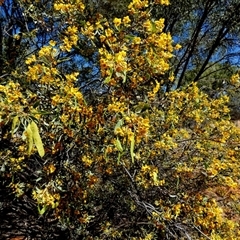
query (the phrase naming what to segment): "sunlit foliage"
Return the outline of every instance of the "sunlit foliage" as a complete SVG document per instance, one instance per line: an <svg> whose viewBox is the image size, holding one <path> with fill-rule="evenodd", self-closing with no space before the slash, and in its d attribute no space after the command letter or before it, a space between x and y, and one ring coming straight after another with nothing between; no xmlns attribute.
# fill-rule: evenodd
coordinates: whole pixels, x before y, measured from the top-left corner
<svg viewBox="0 0 240 240"><path fill-rule="evenodd" d="M76 238L80 236L89 239L188 239L234 239L240 238L239 223L240 204L239 199L240 170L238 145L240 130L231 123L227 106L228 97L224 95L214 100L199 90L196 83L180 90L164 93L164 84L169 81L173 81L169 60L180 46L173 43L171 36L163 31L164 19L154 20L151 16L151 9L157 4L169 4L169 1L143 1L133 0L128 7L129 15L109 22L100 15L88 21L79 21L79 15L84 12L84 4L79 1L54 1L54 17L62 17L67 24L59 30L59 39L52 40L35 54L30 55L25 62L28 70L24 72L16 70L0 85L1 164L3 177L11 179L11 189L18 196L31 193L33 199L37 202L39 214L54 214L61 224L71 230ZM59 64L59 58L75 47L81 37L93 45L100 42L100 47L96 46L103 85L108 87L108 92L97 99L93 105L87 102L77 86L78 72L62 73ZM28 171L31 160L36 162L33 179L21 178L21 172ZM234 76L231 80L233 84L238 84L238 77Z"/></svg>

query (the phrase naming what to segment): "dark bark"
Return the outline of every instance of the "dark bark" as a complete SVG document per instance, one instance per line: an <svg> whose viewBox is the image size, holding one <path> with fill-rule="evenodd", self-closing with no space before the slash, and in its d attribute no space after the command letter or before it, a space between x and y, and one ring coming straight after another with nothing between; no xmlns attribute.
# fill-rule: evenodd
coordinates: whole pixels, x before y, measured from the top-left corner
<svg viewBox="0 0 240 240"><path fill-rule="evenodd" d="M186 71L188 67L190 60L192 57L198 44L198 39L200 34L202 30L202 28L205 22L208 17L210 12L211 12L215 5L215 2L209 1L207 1L202 15L194 31L190 42L186 49L184 54L182 58L180 60L174 72L175 75L178 75L181 67L182 69L181 74L178 80L178 82L177 87L179 88L182 84L183 79Z"/></svg>

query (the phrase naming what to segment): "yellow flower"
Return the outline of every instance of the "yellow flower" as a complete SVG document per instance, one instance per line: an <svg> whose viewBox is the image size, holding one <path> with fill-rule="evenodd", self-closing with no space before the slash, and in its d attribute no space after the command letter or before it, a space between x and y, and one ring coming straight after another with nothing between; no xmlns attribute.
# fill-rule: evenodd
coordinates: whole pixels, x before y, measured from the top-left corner
<svg viewBox="0 0 240 240"><path fill-rule="evenodd" d="M223 177L224 182L227 186L232 187L233 187L233 188L238 186L238 183L233 181L234 180L230 177Z"/></svg>
<svg viewBox="0 0 240 240"><path fill-rule="evenodd" d="M134 9L140 9L148 7L148 0L132 0L132 1L129 5L129 7L128 5L129 10L135 12L136 10Z"/></svg>
<svg viewBox="0 0 240 240"><path fill-rule="evenodd" d="M50 56L51 54L51 50L53 49L49 46L44 46L46 47L42 47L38 53L39 57Z"/></svg>
<svg viewBox="0 0 240 240"><path fill-rule="evenodd" d="M49 170L50 175L51 173L55 172L56 168L53 164L50 164L48 168Z"/></svg>
<svg viewBox="0 0 240 240"><path fill-rule="evenodd" d="M124 61L124 60L126 56L126 52L125 51L122 51L118 52L115 56L116 62L120 62Z"/></svg>
<svg viewBox="0 0 240 240"><path fill-rule="evenodd" d="M153 28L152 23L149 19L147 20L143 23L143 27L145 28L147 32L151 32Z"/></svg>
<svg viewBox="0 0 240 240"><path fill-rule="evenodd" d="M157 4L165 5L169 5L170 4L169 0L155 0L154 2Z"/></svg>
<svg viewBox="0 0 240 240"><path fill-rule="evenodd" d="M113 22L115 26L115 27L119 27L121 24L121 20L122 22L121 18L114 18Z"/></svg>
<svg viewBox="0 0 240 240"><path fill-rule="evenodd" d="M57 106L59 103L63 103L64 99L63 99L58 95L56 95L52 97L52 104L53 106Z"/></svg>
<svg viewBox="0 0 240 240"><path fill-rule="evenodd" d="M56 41L52 40L49 41L50 46L54 47L56 45Z"/></svg>
<svg viewBox="0 0 240 240"><path fill-rule="evenodd" d="M176 50L178 50L182 48L183 47L179 44L176 44L175 49Z"/></svg>
<svg viewBox="0 0 240 240"><path fill-rule="evenodd" d="M122 102L123 103L119 102L115 102L113 103L108 105L108 111L111 112L122 113L128 108L124 105L126 104Z"/></svg>
<svg viewBox="0 0 240 240"><path fill-rule="evenodd" d="M149 173L149 172L151 169L152 168L148 165L144 165L141 167L141 171L145 174Z"/></svg>
<svg viewBox="0 0 240 240"><path fill-rule="evenodd" d="M168 210L164 213L164 218L167 220L171 220L172 216L170 209L166 209Z"/></svg>
<svg viewBox="0 0 240 240"><path fill-rule="evenodd" d="M111 37L113 34L113 30L112 30L109 28L105 30L105 33L106 37Z"/></svg>
<svg viewBox="0 0 240 240"><path fill-rule="evenodd" d="M137 45L141 43L141 38L139 37L134 37L133 40L133 44L137 44Z"/></svg>
<svg viewBox="0 0 240 240"><path fill-rule="evenodd" d="M143 239L144 240L153 240L154 238L154 234L152 233L150 233L146 235Z"/></svg>
<svg viewBox="0 0 240 240"><path fill-rule="evenodd" d="M166 21L162 18L158 20L157 20L154 22L156 27L157 32L162 32L162 31L164 27L164 21Z"/></svg>
<svg viewBox="0 0 240 240"><path fill-rule="evenodd" d="M33 190L32 195L33 195L33 199L37 200L38 204L45 206L49 206L53 208L56 208L60 199L60 195L57 193L54 194L49 191L48 187L44 188L46 189L40 189L36 188L36 190Z"/></svg>
<svg viewBox="0 0 240 240"><path fill-rule="evenodd" d="M173 82L175 78L172 72L171 74L168 79L169 79L170 82Z"/></svg>
<svg viewBox="0 0 240 240"><path fill-rule="evenodd" d="M181 211L181 204L179 203L173 206L175 207L173 207L174 213L176 219L179 215Z"/></svg>
<svg viewBox="0 0 240 240"><path fill-rule="evenodd" d="M130 18L128 17L130 16L125 16L122 21L125 26L131 22Z"/></svg>
<svg viewBox="0 0 240 240"><path fill-rule="evenodd" d="M100 21L97 21L95 24L95 25L96 30L100 30L98 29L103 30L104 29ZM100 37L101 37L101 36L100 35Z"/></svg>
<svg viewBox="0 0 240 240"><path fill-rule="evenodd" d="M92 166L91 165L93 162L94 161L90 158L86 156L83 156L82 159L81 159L85 166L90 167L88 166Z"/></svg>
<svg viewBox="0 0 240 240"><path fill-rule="evenodd" d="M25 63L29 65L32 63L36 62L36 57L37 56L33 55L32 56L26 59Z"/></svg>
<svg viewBox="0 0 240 240"><path fill-rule="evenodd" d="M148 97L150 100L154 100L155 97L160 88L160 84L157 80L156 82L156 85L152 91L153 92L148 92Z"/></svg>
<svg viewBox="0 0 240 240"><path fill-rule="evenodd" d="M240 82L240 77L238 73L233 75L232 76L230 80L231 84L238 86L239 86Z"/></svg>

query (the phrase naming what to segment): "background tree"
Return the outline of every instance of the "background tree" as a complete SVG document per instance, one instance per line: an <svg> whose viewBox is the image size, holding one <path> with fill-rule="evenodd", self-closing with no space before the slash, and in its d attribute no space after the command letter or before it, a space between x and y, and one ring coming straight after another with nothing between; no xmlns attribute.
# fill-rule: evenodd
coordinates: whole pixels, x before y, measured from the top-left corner
<svg viewBox="0 0 240 240"><path fill-rule="evenodd" d="M193 81L198 82L206 71L211 71L210 66L213 66L213 72L214 70L214 63L223 63L237 65L239 61L239 25L240 21L238 13L240 6L238 1L175 1L168 7L160 7L155 9L154 17L163 16L165 19L165 31L169 31L177 43L180 42L182 46L181 53L178 53L173 62L173 70L176 77L176 86L179 87L185 84L186 74L189 70L194 70L195 74Z"/></svg>

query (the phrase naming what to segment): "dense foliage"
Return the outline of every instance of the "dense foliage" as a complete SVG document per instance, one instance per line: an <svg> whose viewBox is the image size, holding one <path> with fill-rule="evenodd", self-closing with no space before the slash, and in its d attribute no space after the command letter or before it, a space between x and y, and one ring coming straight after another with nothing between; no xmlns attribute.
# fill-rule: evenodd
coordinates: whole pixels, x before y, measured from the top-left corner
<svg viewBox="0 0 240 240"><path fill-rule="evenodd" d="M240 209L239 194L240 187L239 142L239 130L230 121L229 110L227 106L228 98L225 94L212 100L193 83L184 88L169 92L164 91L166 84L172 82L174 78L169 61L181 46L173 43L170 33L164 33L164 19L153 20L151 10L159 4L169 5L168 0L143 1L133 0L128 7L129 15L109 21L99 13L87 20L84 3L80 0L70 1L55 0L46 17L52 20L57 31L39 50L29 51L23 66L17 67L9 74L1 78L0 93L0 120L1 132L0 159L2 180L11 182L9 186L18 198L28 194L37 202L40 215L53 215L62 226L70 229L72 239L239 239L239 213ZM98 60L101 84L98 89L92 89L99 94L85 96L78 87L80 73L67 62L78 51L84 52L88 48L78 49L82 43L94 50L93 54ZM30 8L35 8L39 2L18 1L26 15ZM234 75L230 81L233 86L239 86L239 75ZM35 28L25 38L34 38Z"/></svg>

